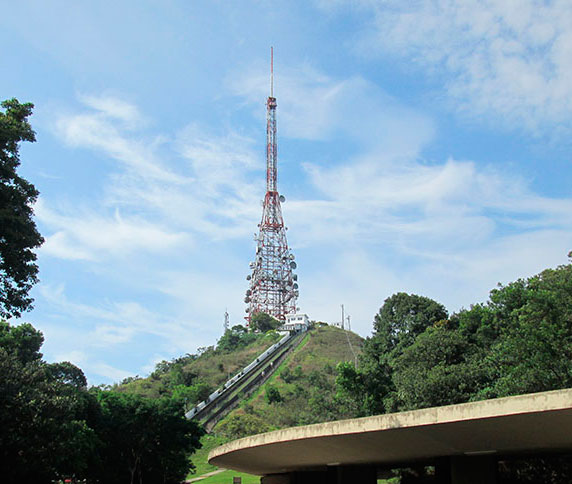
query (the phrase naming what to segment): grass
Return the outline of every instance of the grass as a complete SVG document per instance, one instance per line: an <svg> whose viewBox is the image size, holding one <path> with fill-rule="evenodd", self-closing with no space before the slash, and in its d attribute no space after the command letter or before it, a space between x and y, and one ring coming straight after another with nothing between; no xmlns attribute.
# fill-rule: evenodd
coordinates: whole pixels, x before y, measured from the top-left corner
<svg viewBox="0 0 572 484"><path fill-rule="evenodd" d="M308 342L310 338L310 334L308 332L304 337L293 352L285 358L279 366L264 384L259 387L248 399L244 400L244 403L251 403L255 400L259 399L264 395L265 391L265 387L270 384L276 384L278 378L281 371L287 366L288 366L290 361L296 353L300 351Z"/></svg>
<svg viewBox="0 0 572 484"><path fill-rule="evenodd" d="M224 438L213 435L206 434L201 438L202 448L195 452L192 457L192 461L196 467L196 471L188 475L186 479L191 479L199 477L204 474L217 470L216 466L211 465L206 461L211 450L226 442ZM242 477L242 484L260 484L260 477L252 475L228 470L221 473L204 479L198 482L201 484L233 484L233 476Z"/></svg>
<svg viewBox="0 0 572 484"><path fill-rule="evenodd" d="M191 459L196 468L194 473L188 475L187 479L193 478L218 469L217 467L207 463L208 455L211 450L225 443L225 439L211 434L206 434L201 439L202 447L192 455Z"/></svg>
<svg viewBox="0 0 572 484"><path fill-rule="evenodd" d="M269 379L248 398L242 401L240 406L232 411L227 418L246 414L252 414L268 423L270 427L275 429L341 419L352 415L338 411L333 400L335 393L336 365L342 361L353 361L354 357L348 342L349 338L355 352L359 354L364 340L357 335L332 326L327 326L314 329L306 334L293 353L288 355ZM279 403L269 403L266 399L266 389L271 385L278 390L282 399ZM282 379L281 374L287 368L293 376ZM223 419L215 428L215 432L221 430L220 426L227 419Z"/></svg>
<svg viewBox="0 0 572 484"><path fill-rule="evenodd" d="M276 333L268 333L245 348L230 353L218 354L206 353L201 357L189 363L187 366L188 371L197 374L200 379L208 383L214 388L219 386L233 375L255 359L259 355L279 339L280 335Z"/></svg>

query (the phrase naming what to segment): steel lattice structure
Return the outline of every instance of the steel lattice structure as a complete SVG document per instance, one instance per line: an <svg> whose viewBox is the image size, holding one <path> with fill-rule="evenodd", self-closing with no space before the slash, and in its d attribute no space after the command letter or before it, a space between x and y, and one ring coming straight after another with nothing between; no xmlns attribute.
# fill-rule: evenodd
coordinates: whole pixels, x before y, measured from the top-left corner
<svg viewBox="0 0 572 484"><path fill-rule="evenodd" d="M294 257L288 246L281 208L281 203L285 199L278 194L277 183L276 99L273 95L273 53L271 50L271 80L270 95L267 100L267 148L266 152L267 172L267 189L263 204L262 220L259 226L259 233L254 237L257 244L255 260L249 264L253 273L246 278L251 282L249 288L246 292L245 301L248 305L246 318L249 322L254 314L262 312L270 315L281 321L285 320L286 314L296 313L296 301L298 294L297 276L292 272L296 267Z"/></svg>

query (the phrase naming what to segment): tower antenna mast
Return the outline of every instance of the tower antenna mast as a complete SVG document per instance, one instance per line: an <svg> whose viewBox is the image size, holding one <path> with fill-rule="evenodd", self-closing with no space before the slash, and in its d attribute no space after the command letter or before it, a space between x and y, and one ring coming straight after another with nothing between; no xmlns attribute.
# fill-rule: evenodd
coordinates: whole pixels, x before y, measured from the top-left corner
<svg viewBox="0 0 572 484"><path fill-rule="evenodd" d="M250 323L252 316L258 313L266 313L284 323L287 314L296 313L296 301L299 294L298 290L297 277L293 272L296 267L295 258L288 246L281 208L281 203L286 199L278 193L277 184L277 152L276 101L273 90L274 79L273 62L273 50L271 46L270 81L270 95L267 99L266 156L266 193L263 203L262 219L259 225L259 233L254 235L257 243L255 258L250 264L252 271L247 277L249 284L245 299L247 316L244 318Z"/></svg>
<svg viewBox="0 0 572 484"><path fill-rule="evenodd" d="M273 68L273 47L271 47L271 74L270 78L271 82L270 83L270 97L274 97L273 88L274 75Z"/></svg>

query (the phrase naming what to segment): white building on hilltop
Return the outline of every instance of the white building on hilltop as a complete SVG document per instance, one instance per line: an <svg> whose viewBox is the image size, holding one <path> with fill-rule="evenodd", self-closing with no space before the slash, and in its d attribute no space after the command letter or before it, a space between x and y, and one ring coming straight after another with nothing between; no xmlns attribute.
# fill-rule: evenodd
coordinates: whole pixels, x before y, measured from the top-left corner
<svg viewBox="0 0 572 484"><path fill-rule="evenodd" d="M286 314L286 321L280 328L281 331L306 331L309 326L309 320L308 315L299 313L294 314Z"/></svg>

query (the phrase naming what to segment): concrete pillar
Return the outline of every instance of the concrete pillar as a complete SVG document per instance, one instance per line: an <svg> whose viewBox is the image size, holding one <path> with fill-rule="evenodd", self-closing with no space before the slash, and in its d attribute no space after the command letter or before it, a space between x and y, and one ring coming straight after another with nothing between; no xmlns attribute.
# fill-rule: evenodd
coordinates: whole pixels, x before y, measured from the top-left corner
<svg viewBox="0 0 572 484"><path fill-rule="evenodd" d="M456 456L448 458L439 459L436 463L436 480L438 484L496 484L497 480L497 460L495 456L485 455L487 456Z"/></svg>

